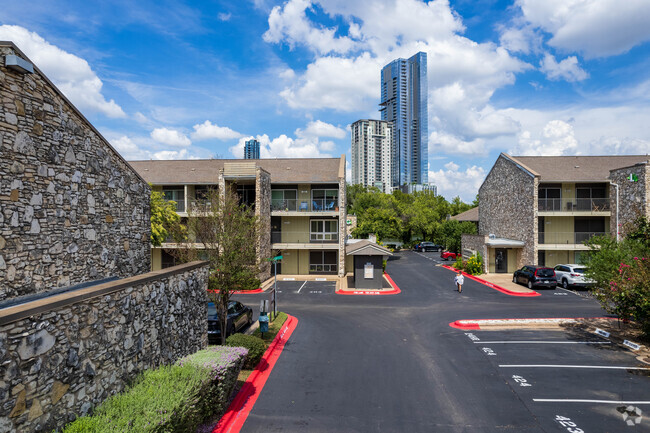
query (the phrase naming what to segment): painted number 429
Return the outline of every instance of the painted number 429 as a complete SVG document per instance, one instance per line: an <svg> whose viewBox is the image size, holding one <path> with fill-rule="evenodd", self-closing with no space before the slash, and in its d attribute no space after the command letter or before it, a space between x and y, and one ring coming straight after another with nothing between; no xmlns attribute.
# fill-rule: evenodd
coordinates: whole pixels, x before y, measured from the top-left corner
<svg viewBox="0 0 650 433"><path fill-rule="evenodd" d="M533 386L529 383L528 383L526 379L522 377L517 375L513 375L512 378L515 382L519 383L520 386L524 387Z"/></svg>
<svg viewBox="0 0 650 433"><path fill-rule="evenodd" d="M584 433L583 429L578 428L574 422L572 422L570 418L565 417L557 415L555 419L561 426L566 428L566 430L570 433Z"/></svg>

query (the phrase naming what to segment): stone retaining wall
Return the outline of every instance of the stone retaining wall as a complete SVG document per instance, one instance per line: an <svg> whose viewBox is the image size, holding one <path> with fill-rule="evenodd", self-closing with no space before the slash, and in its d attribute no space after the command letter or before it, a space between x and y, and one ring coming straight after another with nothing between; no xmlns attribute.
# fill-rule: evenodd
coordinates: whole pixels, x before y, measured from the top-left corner
<svg viewBox="0 0 650 433"><path fill-rule="evenodd" d="M465 257L466 250L470 250L478 253L482 256L484 269L483 270L484 274L489 272L488 263L488 254L486 242L487 236L483 235L477 235L461 234L461 242L463 257L465 261L470 257Z"/></svg>
<svg viewBox="0 0 650 433"><path fill-rule="evenodd" d="M195 352L207 346L207 294L208 268L206 262L195 262L74 291L0 310L0 432L28 432L51 431L84 414L111 395L122 390L127 382L145 369L171 363L184 356Z"/></svg>
<svg viewBox="0 0 650 433"><path fill-rule="evenodd" d="M631 166L610 171L610 180L618 185L618 201L620 209L618 216L618 228L616 225L616 212L619 212L616 206L616 187L610 188L610 198L612 213L612 217L610 220L610 231L614 237L618 230L621 240L627 235L632 225L637 218L644 216L650 219L650 163L642 163ZM632 175L636 176L637 180L633 181L628 178Z"/></svg>

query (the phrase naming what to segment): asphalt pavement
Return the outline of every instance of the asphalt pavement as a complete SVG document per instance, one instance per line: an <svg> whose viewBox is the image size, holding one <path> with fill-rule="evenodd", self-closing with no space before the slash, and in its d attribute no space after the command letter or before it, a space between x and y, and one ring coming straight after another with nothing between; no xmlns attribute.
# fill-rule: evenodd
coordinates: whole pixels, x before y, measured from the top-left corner
<svg viewBox="0 0 650 433"><path fill-rule="evenodd" d="M600 337L586 338L561 331L539 330L465 331L449 327L450 322L463 319L576 317L603 317L604 313L595 301L561 290L540 291L543 296L527 298L509 296L466 278L462 294L455 292L453 272L437 266L439 253L402 252L390 259L386 269L403 293L391 296L336 296L331 282L279 281L279 309L299 318L299 323L270 376L241 432L597 432L650 431L650 372L633 368L639 364L631 352L610 344ZM265 294L238 295L239 300L258 310L259 300L270 296ZM646 417L638 422L636 412L622 413L628 406L646 411Z"/></svg>

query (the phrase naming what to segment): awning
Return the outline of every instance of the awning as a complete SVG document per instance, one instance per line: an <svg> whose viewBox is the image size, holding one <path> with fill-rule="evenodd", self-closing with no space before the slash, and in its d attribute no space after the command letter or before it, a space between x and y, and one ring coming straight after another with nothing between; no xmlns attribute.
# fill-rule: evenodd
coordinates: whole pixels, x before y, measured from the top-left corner
<svg viewBox="0 0 650 433"><path fill-rule="evenodd" d="M511 239L503 238L487 238L486 245L490 247L499 248L522 248L525 246L525 242Z"/></svg>

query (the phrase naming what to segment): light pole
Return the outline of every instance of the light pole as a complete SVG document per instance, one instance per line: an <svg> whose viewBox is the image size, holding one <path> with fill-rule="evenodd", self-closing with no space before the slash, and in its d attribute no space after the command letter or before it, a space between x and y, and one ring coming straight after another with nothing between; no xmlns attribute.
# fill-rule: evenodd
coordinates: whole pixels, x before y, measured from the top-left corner
<svg viewBox="0 0 650 433"><path fill-rule="evenodd" d="M274 257L270 259L269 260L273 262L274 266L274 280L273 299L273 303L274 321L277 316L277 265L278 261L282 260L283 257L280 255Z"/></svg>

